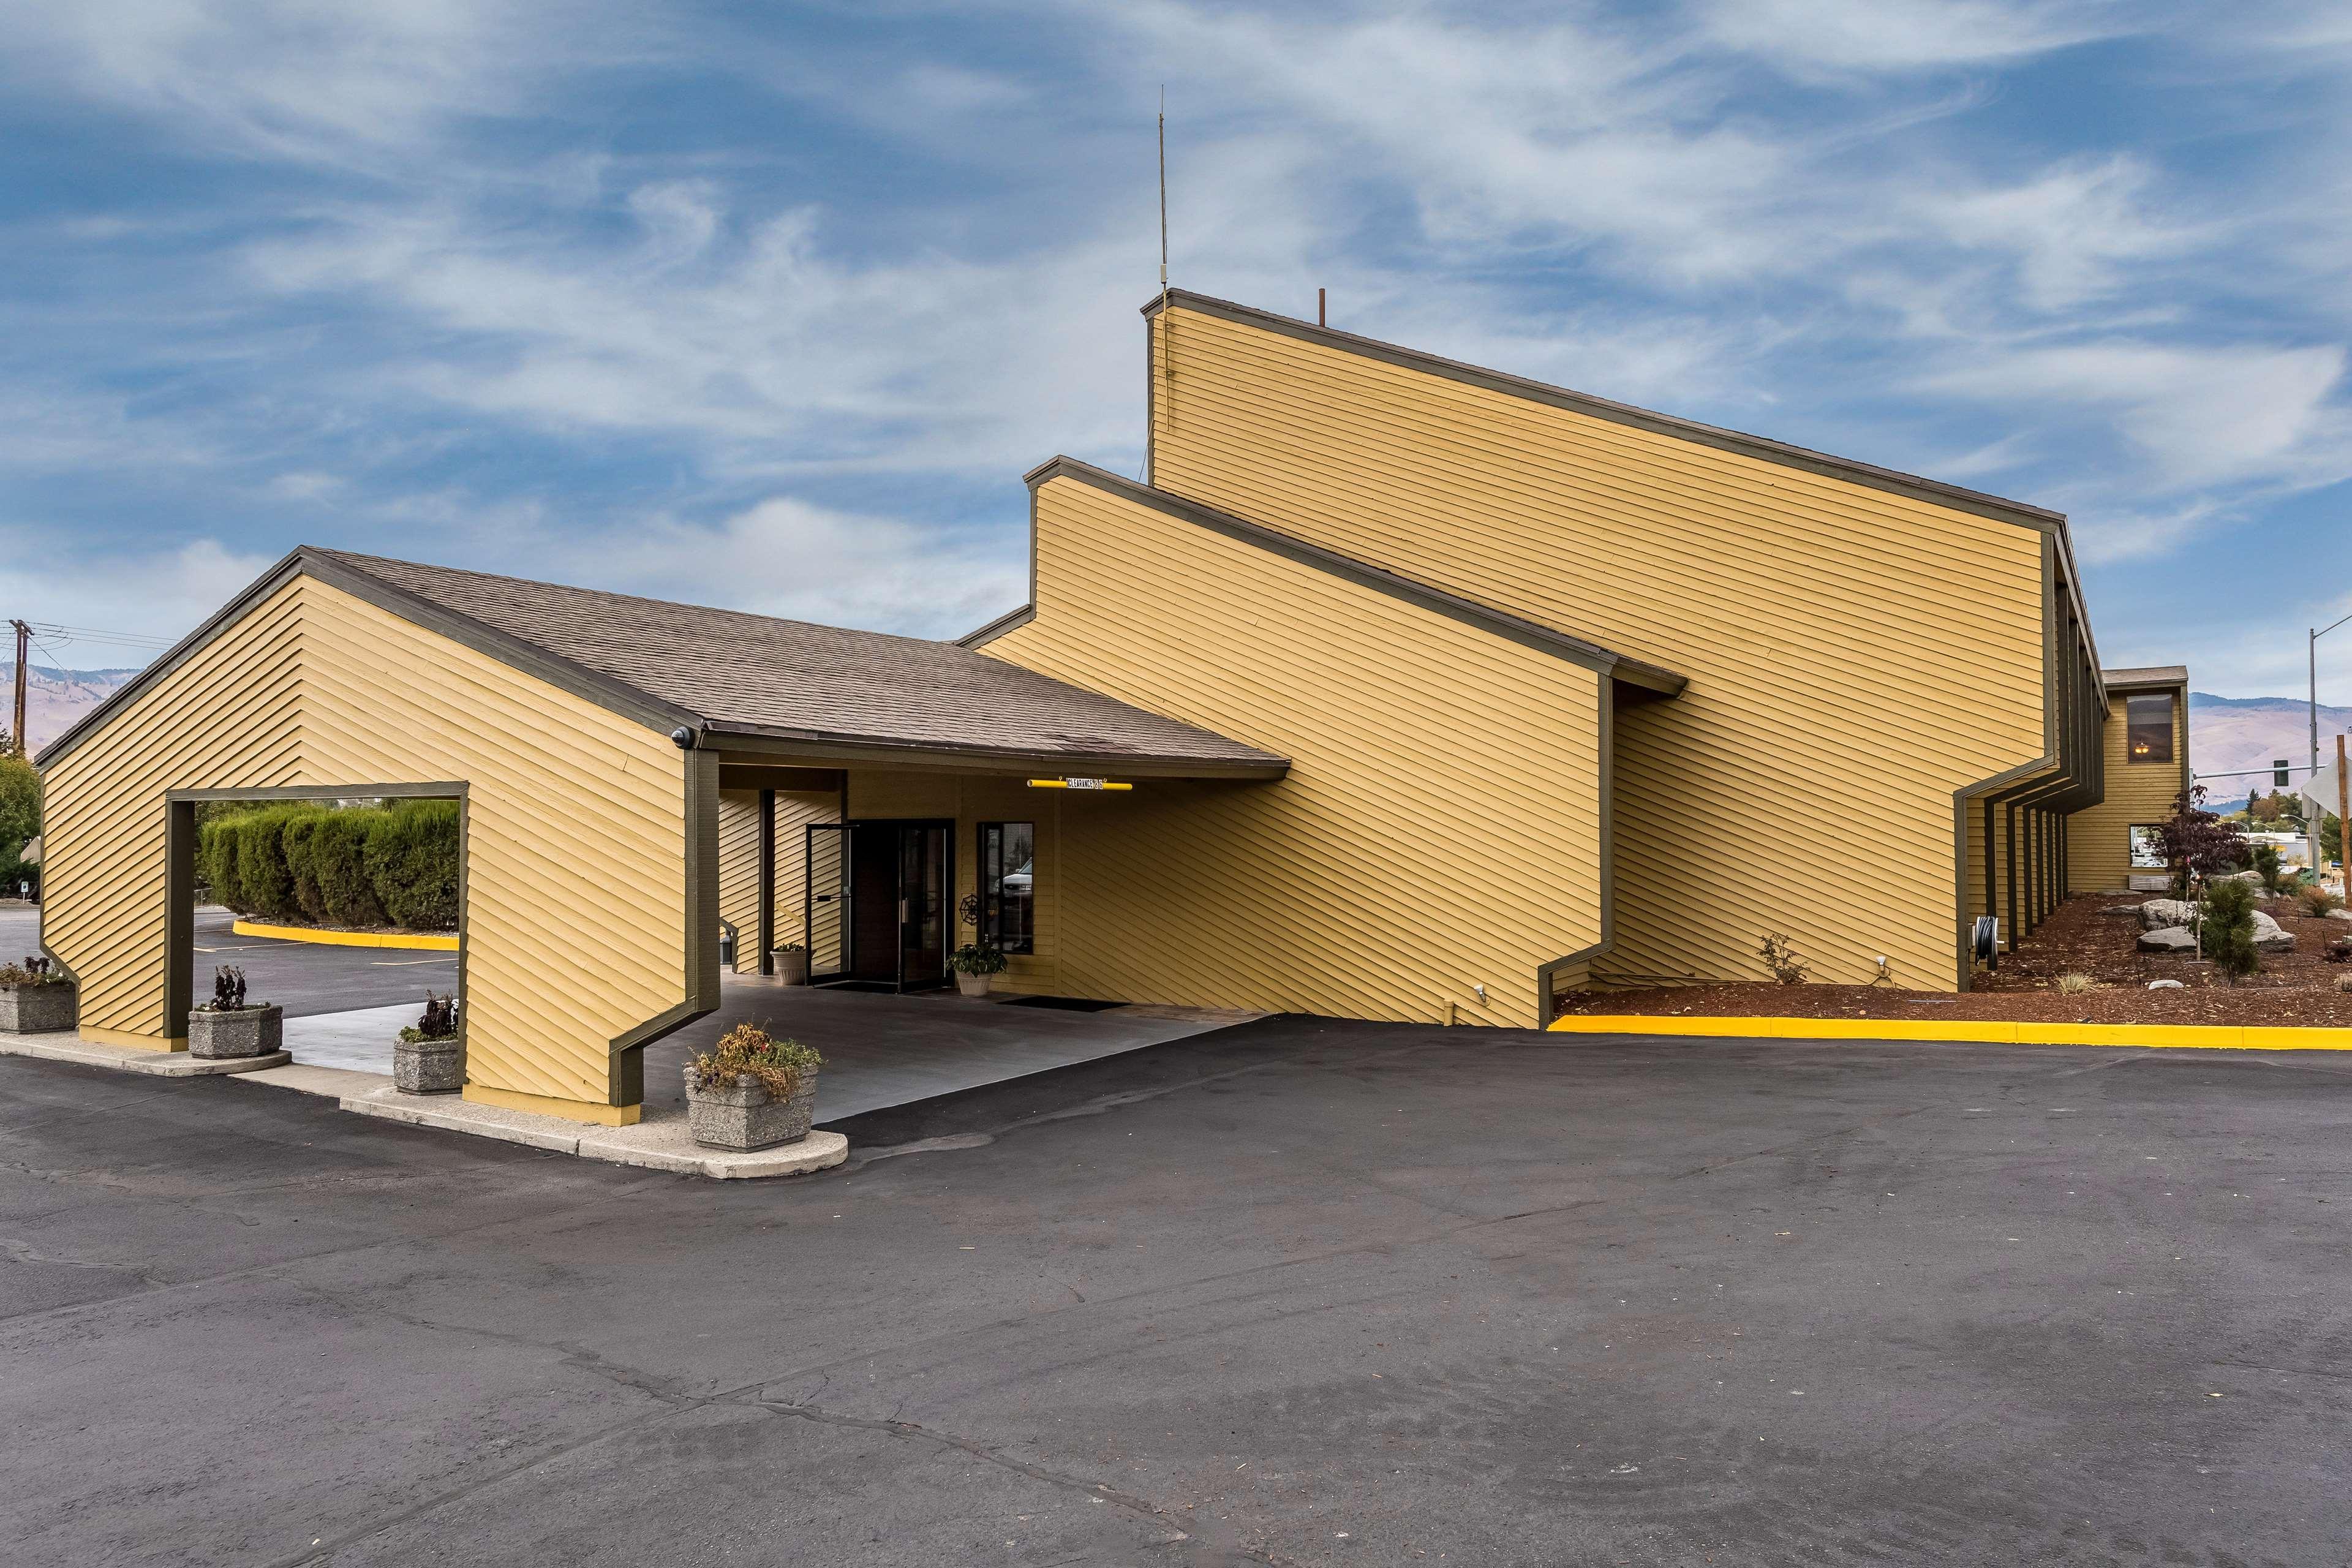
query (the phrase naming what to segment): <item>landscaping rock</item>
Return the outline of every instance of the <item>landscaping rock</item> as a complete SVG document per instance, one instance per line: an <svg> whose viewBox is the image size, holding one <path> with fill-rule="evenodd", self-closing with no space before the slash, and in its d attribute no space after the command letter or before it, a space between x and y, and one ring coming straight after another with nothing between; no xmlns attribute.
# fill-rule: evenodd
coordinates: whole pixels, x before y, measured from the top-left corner
<svg viewBox="0 0 2352 1568"><path fill-rule="evenodd" d="M2167 899L2150 900L2137 908L2143 930L2150 931L2169 928L2185 928L2190 926L2196 918L2197 905L2191 901Z"/></svg>
<svg viewBox="0 0 2352 1568"><path fill-rule="evenodd" d="M2186 989L2184 983L2175 979L2160 979L2149 983L2147 989L2151 990L2165 989Z"/></svg>
<svg viewBox="0 0 2352 1568"><path fill-rule="evenodd" d="M2347 921L2352 921L2352 909L2337 908L2326 911L2326 918Z"/></svg>
<svg viewBox="0 0 2352 1568"><path fill-rule="evenodd" d="M2144 931L2137 940L2137 946L2139 952L2152 953L2165 953L2194 956L2198 948L2196 934L2186 927L2169 926Z"/></svg>
<svg viewBox="0 0 2352 1568"><path fill-rule="evenodd" d="M2140 906L2137 904L2122 904L2105 907L2100 912L2104 915L2137 917L2140 911Z"/></svg>
<svg viewBox="0 0 2352 1568"><path fill-rule="evenodd" d="M2269 953L2284 953L2295 951L2295 939L2280 926L2276 920L2257 910L2252 915L2255 931L2254 945L2259 952Z"/></svg>

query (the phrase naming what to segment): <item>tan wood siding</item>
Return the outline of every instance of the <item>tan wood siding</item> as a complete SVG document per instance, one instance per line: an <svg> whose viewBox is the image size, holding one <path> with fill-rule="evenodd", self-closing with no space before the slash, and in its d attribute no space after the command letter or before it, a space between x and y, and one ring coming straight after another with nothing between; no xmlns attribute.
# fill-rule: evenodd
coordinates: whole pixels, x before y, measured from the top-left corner
<svg viewBox="0 0 2352 1568"><path fill-rule="evenodd" d="M806 855L806 826L839 820L837 792L778 791L775 795L776 847L774 933L779 945L797 942L805 947L811 946L805 928ZM837 915L838 905L827 907Z"/></svg>
<svg viewBox="0 0 2352 1568"><path fill-rule="evenodd" d="M317 581L298 577L267 597L47 770L46 942L82 982L83 1024L165 1047L166 791L463 782L469 786L466 950L469 1079L489 1089L601 1104L609 1099L610 1040L686 1000L685 784L681 754L666 737Z"/></svg>
<svg viewBox="0 0 2352 1568"><path fill-rule="evenodd" d="M720 919L737 928L734 970L740 973L758 973L760 966L760 892L761 792L757 790L720 790L719 798L719 906Z"/></svg>
<svg viewBox="0 0 2352 1568"><path fill-rule="evenodd" d="M1181 306L1158 321L1151 479L1159 486L1690 677L1682 697L1621 713L1617 734L1615 944L1597 973L1759 978L1761 933L1785 931L1822 980L1864 981L1885 953L1899 984L1948 990L1956 984L1954 793L2045 754L2044 560L2040 531L1497 392Z"/></svg>
<svg viewBox="0 0 2352 1568"><path fill-rule="evenodd" d="M1071 479L1055 477L1036 490L1036 618L986 645L985 651L1292 758L1282 782L1250 784L1144 781L1130 794L1055 792L1053 860L1040 878L1055 889L1054 988L1070 995L1431 1021L1458 1006L1465 1020L1526 1026L1538 1022L1537 969L1601 938L1601 704L1607 697L1597 671Z"/></svg>
<svg viewBox="0 0 2352 1568"><path fill-rule="evenodd" d="M2125 889L2129 870L2128 830L2132 826L2155 825L2167 819L2189 773L2187 705L2185 688L2169 690L2174 702L2174 760L2168 763L2131 763L2126 752L2127 693L2116 692L2102 734L2106 761L2105 803L2073 814L2070 822L2070 887L2078 893ZM2224 812L2243 802L2224 801L2217 803Z"/></svg>

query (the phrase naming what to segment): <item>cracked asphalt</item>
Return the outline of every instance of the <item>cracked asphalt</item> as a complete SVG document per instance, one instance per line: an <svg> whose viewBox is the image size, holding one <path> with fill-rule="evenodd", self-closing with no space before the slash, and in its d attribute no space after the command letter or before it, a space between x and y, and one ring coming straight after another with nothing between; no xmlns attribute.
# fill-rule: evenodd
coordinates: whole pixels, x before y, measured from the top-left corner
<svg viewBox="0 0 2352 1568"><path fill-rule="evenodd" d="M327 1100L225 1079L159 1080L0 1058L0 1553L11 1565L68 1564L2074 1563L2314 1564L2351 1557L2352 1061L2326 1053L2148 1053L2064 1048L1616 1041L1285 1018L856 1120L849 1166L795 1183L715 1184L631 1171L341 1114Z"/></svg>

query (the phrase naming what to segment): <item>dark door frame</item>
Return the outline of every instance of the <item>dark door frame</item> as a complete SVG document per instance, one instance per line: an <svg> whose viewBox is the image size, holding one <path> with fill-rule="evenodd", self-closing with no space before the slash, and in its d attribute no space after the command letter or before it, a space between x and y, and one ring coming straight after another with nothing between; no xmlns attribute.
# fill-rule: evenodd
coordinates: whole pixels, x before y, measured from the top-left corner
<svg viewBox="0 0 2352 1568"><path fill-rule="evenodd" d="M803 932L811 950L812 967L809 983L813 985L846 986L889 984L894 991L943 988L950 979L943 960L952 950L956 880L957 820L950 818L855 818L804 825L803 868ZM941 841L941 931L942 973L911 983L907 971L906 921L903 917L893 923L898 933L892 982L861 981L855 975L855 829L861 828L893 828L892 876L896 897L902 910L910 892L904 876L903 847L905 835L910 831L939 830ZM851 901L841 912L842 972L830 979L820 980L814 971L814 834L823 831L842 832L843 881Z"/></svg>

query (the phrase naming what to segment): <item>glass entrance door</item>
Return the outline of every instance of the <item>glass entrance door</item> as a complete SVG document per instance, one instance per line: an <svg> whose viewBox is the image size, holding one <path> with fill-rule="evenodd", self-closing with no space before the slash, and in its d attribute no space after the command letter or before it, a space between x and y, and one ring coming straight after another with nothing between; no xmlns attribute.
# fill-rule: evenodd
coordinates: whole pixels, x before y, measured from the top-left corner
<svg viewBox="0 0 2352 1568"><path fill-rule="evenodd" d="M946 984L949 826L910 823L898 832L900 989L928 989Z"/></svg>
<svg viewBox="0 0 2352 1568"><path fill-rule="evenodd" d="M809 957L809 978L812 984L844 978L849 971L849 930L853 899L850 828L846 824L811 825L806 830L807 888L804 918Z"/></svg>

